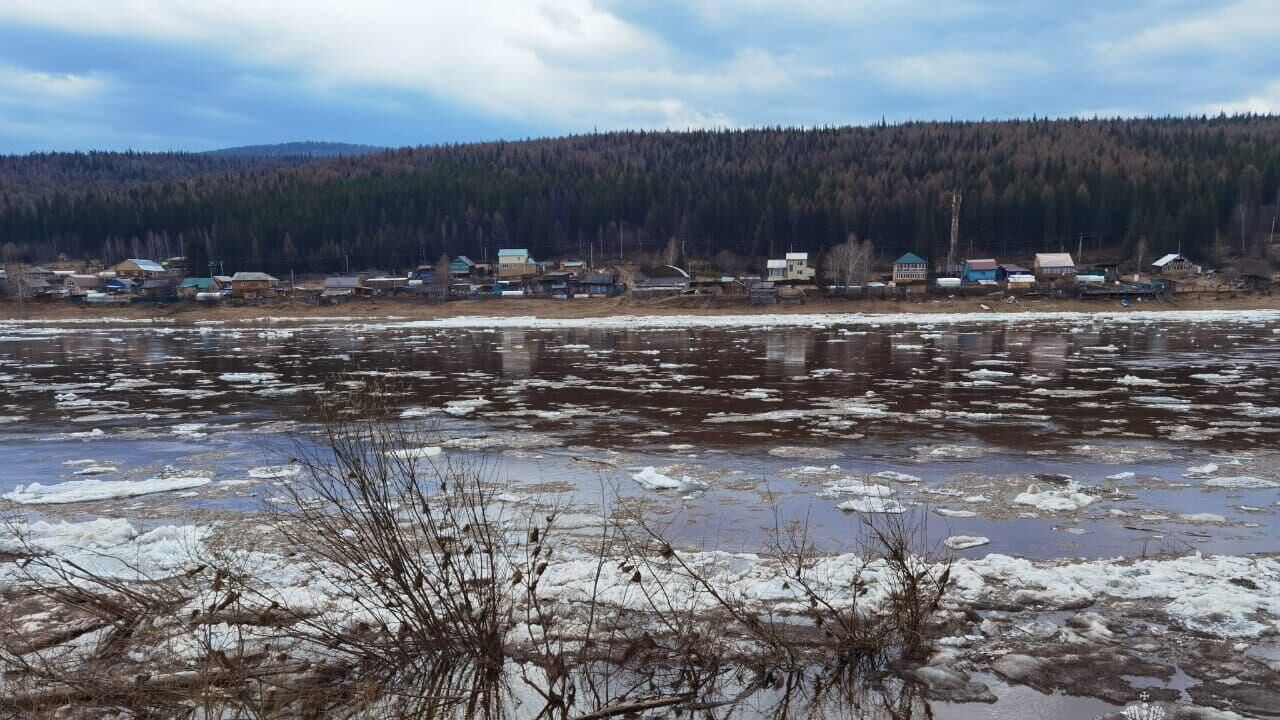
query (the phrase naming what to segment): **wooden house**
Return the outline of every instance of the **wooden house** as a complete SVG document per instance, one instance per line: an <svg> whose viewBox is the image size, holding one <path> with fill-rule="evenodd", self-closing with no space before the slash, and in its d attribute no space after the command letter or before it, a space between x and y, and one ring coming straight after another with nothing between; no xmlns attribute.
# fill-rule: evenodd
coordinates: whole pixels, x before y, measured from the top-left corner
<svg viewBox="0 0 1280 720"><path fill-rule="evenodd" d="M1033 268L1035 277L1042 282L1051 282L1063 278L1072 278L1078 273L1072 256L1068 253L1036 253L1034 260Z"/></svg>
<svg viewBox="0 0 1280 720"><path fill-rule="evenodd" d="M109 268L116 277L134 279L144 279L163 275L167 272L163 265L155 261L143 259L127 259Z"/></svg>
<svg viewBox="0 0 1280 720"><path fill-rule="evenodd" d="M1180 253L1171 253L1163 256L1152 263L1152 272L1157 275L1174 277L1198 274L1201 269Z"/></svg>
<svg viewBox="0 0 1280 720"><path fill-rule="evenodd" d="M278 279L264 272L248 272L240 271L231 276L231 293L233 298L250 300L277 296Z"/></svg>
<svg viewBox="0 0 1280 720"><path fill-rule="evenodd" d="M499 249L498 254L498 270L497 274L499 279L515 279L532 276L538 274L538 265L530 256L526 249Z"/></svg>

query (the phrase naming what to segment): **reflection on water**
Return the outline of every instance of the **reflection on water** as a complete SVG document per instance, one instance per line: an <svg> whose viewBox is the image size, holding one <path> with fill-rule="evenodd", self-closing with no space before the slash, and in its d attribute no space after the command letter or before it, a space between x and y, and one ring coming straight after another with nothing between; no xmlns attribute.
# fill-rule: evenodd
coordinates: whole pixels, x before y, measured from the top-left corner
<svg viewBox="0 0 1280 720"><path fill-rule="evenodd" d="M1280 332L1273 322L1109 324L1075 321L1011 324L620 330L589 326L558 329L423 328L394 325L264 327L4 327L0 344L0 446L12 460L0 467L0 492L29 482L54 483L76 479L74 461L114 460L121 476L142 477L167 465L193 465L217 479L242 479L247 468L264 463L262 448L283 432L307 425L312 404L325 401L335 382L391 381L406 413L451 437L484 438L488 452L505 452L504 472L518 484L577 488L560 499L577 503L598 502L600 466L575 461L583 456L606 460L622 493L655 500L690 517L689 538L713 538L720 547L758 548L773 518L766 494L788 515L804 514L820 525L834 546L856 517L836 509L842 499L822 495L828 482L888 471L921 479L894 489L911 513L941 506L950 513L935 519L936 532L989 537L980 551L1037 556L1137 554L1188 548L1232 553L1274 550L1280 470L1274 437L1280 429ZM1098 501L1075 514L1044 512L1010 502L1039 476L1066 476L1082 484ZM649 465L698 482L697 492L647 491L629 476ZM237 506L235 494L199 500ZM1187 468L1211 466L1213 473L1190 475Z"/></svg>

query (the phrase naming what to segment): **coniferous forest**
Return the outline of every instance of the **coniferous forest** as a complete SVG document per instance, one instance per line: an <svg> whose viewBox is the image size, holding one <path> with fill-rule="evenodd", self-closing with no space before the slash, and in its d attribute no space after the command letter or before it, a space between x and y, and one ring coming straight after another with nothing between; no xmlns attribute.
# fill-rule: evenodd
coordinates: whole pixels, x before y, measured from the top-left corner
<svg viewBox="0 0 1280 720"><path fill-rule="evenodd" d="M1273 232L1280 181L1280 117L1245 117L920 123L839 128L607 133L525 141L405 148L352 157L297 157L170 153L60 153L0 158L0 248L6 261L49 261L60 254L110 263L126 257L188 256L197 272L220 260L225 269L310 272L363 268L400 269L450 254L493 259L499 247L526 247L538 258L568 255L610 259L675 246L687 257L733 257L746 264L787 251L820 251L854 236L873 242L883 258L909 249L931 259L945 256L949 242L952 191L961 191L961 253L1017 259L1041 250L1102 251L1118 259L1129 258L1143 238L1151 256L1177 249L1203 263L1261 254Z"/></svg>

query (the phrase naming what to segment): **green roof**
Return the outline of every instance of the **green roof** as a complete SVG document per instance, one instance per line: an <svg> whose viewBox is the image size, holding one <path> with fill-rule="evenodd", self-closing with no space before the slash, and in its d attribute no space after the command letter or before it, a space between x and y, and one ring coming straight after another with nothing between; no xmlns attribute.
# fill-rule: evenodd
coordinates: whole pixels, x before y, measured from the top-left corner
<svg viewBox="0 0 1280 720"><path fill-rule="evenodd" d="M912 252L908 252L895 261L894 265L901 264L927 264L927 261Z"/></svg>
<svg viewBox="0 0 1280 720"><path fill-rule="evenodd" d="M178 287L181 288L195 288L198 290L205 290L215 287L215 282L212 278L204 277L189 277L182 280Z"/></svg>

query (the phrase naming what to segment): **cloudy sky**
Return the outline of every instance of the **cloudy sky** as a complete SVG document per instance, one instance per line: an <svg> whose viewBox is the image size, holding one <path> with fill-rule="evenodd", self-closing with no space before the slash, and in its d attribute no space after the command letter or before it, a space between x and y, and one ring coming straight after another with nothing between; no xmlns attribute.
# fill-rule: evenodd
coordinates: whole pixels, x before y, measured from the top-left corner
<svg viewBox="0 0 1280 720"><path fill-rule="evenodd" d="M1199 1L1181 0L582 0L0 0L0 154L58 149L202 150L234 145L308 139L398 145L541 136L604 129L846 124L923 119L1280 112L1280 0Z"/></svg>

